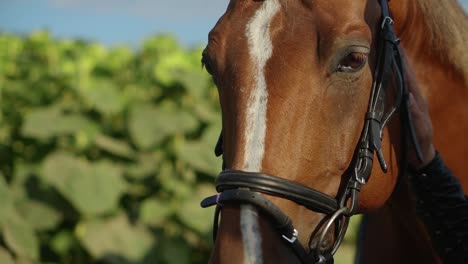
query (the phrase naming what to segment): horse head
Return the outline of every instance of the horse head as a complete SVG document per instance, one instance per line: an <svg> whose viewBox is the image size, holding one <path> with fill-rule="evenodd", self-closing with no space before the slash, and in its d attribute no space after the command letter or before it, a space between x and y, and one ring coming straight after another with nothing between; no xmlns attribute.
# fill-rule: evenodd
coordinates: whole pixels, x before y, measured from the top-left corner
<svg viewBox="0 0 468 264"><path fill-rule="evenodd" d="M393 192L400 171L403 149L409 142L404 140L411 129L402 131L401 121L406 120L407 92L405 86L403 61L386 0L377 1L317 0L313 1L271 0L257 0L241 1L231 0L226 11L209 35L209 42L203 54L203 63L217 85L222 111L223 131L218 155L222 148L225 170L221 173L217 188L220 194L203 201L204 206L217 205L220 216L219 228L215 230L216 242L211 263L297 263L309 260L317 263L326 262L336 250L344 234L349 216L381 207ZM219 227L217 216L214 225ZM398 113L396 118L391 119L394 113Z"/></svg>

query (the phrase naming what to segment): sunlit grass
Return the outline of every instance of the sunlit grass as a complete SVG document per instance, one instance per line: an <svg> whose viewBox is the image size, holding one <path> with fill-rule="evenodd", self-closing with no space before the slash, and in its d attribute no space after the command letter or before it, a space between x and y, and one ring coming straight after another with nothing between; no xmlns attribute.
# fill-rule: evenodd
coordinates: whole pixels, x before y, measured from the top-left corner
<svg viewBox="0 0 468 264"><path fill-rule="evenodd" d="M343 244L338 251L335 256L335 263L338 264L350 264L354 263L355 253L355 245L347 244Z"/></svg>
<svg viewBox="0 0 468 264"><path fill-rule="evenodd" d="M335 256L335 264L350 264L354 263L355 256L356 252L356 243L359 226L361 220L361 216L356 216L351 218L351 222L346 235L345 240L342 245L339 249Z"/></svg>

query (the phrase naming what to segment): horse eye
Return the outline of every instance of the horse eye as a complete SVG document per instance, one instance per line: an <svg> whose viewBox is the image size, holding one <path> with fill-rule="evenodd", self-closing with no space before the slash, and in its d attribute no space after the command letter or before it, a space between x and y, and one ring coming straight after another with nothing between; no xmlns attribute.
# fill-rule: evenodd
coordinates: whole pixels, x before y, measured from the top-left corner
<svg viewBox="0 0 468 264"><path fill-rule="evenodd" d="M337 70L340 72L346 72L351 73L356 72L362 69L367 63L368 58L368 54L364 53L357 52L353 52L351 53L350 53L340 61L339 65Z"/></svg>

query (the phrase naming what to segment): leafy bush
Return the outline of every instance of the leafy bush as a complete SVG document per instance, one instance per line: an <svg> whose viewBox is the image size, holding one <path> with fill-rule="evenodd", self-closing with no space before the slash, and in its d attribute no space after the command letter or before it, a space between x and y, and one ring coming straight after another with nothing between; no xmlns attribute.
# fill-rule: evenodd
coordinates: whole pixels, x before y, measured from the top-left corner
<svg viewBox="0 0 468 264"><path fill-rule="evenodd" d="M26 38L0 33L0 263L141 263L206 263L211 246L212 210L199 208L201 198L214 193L213 182L222 162L213 156L213 148L221 125L217 92L208 75L202 71L200 61L201 49L188 50L183 48L171 37L163 35L146 40L137 52L124 47L107 48L95 43L53 40L47 32L36 32ZM345 246L339 252L336 263L351 263L357 221L353 221Z"/></svg>
<svg viewBox="0 0 468 264"><path fill-rule="evenodd" d="M24 38L4 33L0 35L0 250L0 263L205 263L212 243L210 238L212 210L200 210L199 203L202 197L213 193L212 184L222 162L214 157L212 149L221 128L217 93L208 75L202 71L200 61L201 49L188 50L183 48L170 36L158 36L148 39L136 52L124 47L106 48L98 44L72 40L55 40L46 32L36 32Z"/></svg>

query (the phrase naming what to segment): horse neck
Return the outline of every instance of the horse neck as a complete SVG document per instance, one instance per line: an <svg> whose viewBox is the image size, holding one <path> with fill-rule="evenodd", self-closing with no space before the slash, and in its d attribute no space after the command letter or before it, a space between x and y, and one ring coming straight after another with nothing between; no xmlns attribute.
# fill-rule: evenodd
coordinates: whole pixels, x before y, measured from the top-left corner
<svg viewBox="0 0 468 264"><path fill-rule="evenodd" d="M454 173L459 176L463 186L468 192L468 177L463 178L465 163L464 159L468 154L468 141L464 140L468 125L468 72L468 54L467 50L468 36L468 19L460 5L455 1L449 0L445 1L423 0L407 1L397 0L392 2L392 9L396 23L396 27L407 56L415 71L421 90L428 103L434 127L434 144Z"/></svg>
<svg viewBox="0 0 468 264"><path fill-rule="evenodd" d="M468 131L468 88L464 83L463 78L454 71L447 67L441 64L431 65L428 70L427 64L415 62L415 68L417 77L428 103L433 124L434 136L434 144L436 148L441 154L447 165L460 180L466 191L468 191L468 177L466 177L466 163L465 158L468 154L468 141L466 141L466 131Z"/></svg>

